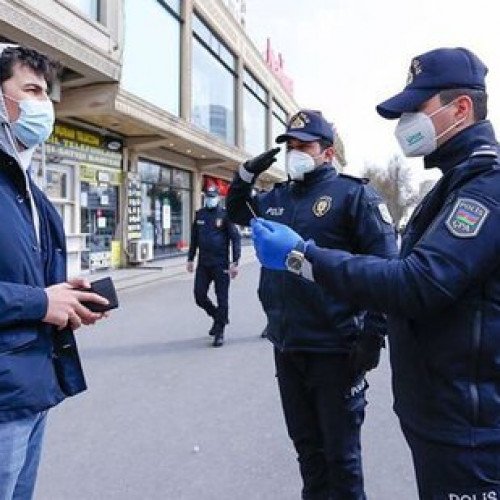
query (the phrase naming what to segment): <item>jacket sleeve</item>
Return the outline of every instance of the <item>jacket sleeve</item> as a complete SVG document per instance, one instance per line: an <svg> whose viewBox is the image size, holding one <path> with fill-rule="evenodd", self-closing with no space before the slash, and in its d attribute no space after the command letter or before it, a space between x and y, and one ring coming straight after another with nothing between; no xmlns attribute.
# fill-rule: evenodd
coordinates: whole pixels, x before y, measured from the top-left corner
<svg viewBox="0 0 500 500"><path fill-rule="evenodd" d="M227 223L229 238L231 242L232 250L232 263L238 263L240 259L241 255L241 236L236 225L232 223L228 219Z"/></svg>
<svg viewBox="0 0 500 500"><path fill-rule="evenodd" d="M394 228L385 204L382 199L371 187L364 185L357 193L350 207L352 221L354 245L357 253L382 257L391 259L398 257L398 251ZM385 314L368 310L364 320L364 329L367 333L387 335L387 322Z"/></svg>
<svg viewBox="0 0 500 500"><path fill-rule="evenodd" d="M252 197L252 193L253 183L243 180L238 172L236 172L229 189L226 201L226 207L229 218L232 222L244 226L249 226L253 215L248 207L247 202L251 206L257 216L260 216L257 199L258 198Z"/></svg>
<svg viewBox="0 0 500 500"><path fill-rule="evenodd" d="M499 265L500 245L500 205L494 196L481 196L476 189L462 192L459 198L451 200L446 204L409 255L405 258L388 260L382 257L354 255L344 251L321 249L312 244L307 247L306 257L312 264L315 281L343 299L352 301L362 308L415 318L438 312L457 300L470 286L482 282ZM479 221L473 222L472 233L466 237L462 234L454 234L453 225L458 216L458 211L460 200L466 200L485 209Z"/></svg>
<svg viewBox="0 0 500 500"><path fill-rule="evenodd" d="M196 222L197 218L195 215L195 218L192 224L191 231L191 235L190 244L188 252L188 262L192 262L194 260L198 247L198 226Z"/></svg>
<svg viewBox="0 0 500 500"><path fill-rule="evenodd" d="M48 301L47 296L43 288L20 284L2 281L0 284L0 327L8 326L23 321L41 321L47 313Z"/></svg>

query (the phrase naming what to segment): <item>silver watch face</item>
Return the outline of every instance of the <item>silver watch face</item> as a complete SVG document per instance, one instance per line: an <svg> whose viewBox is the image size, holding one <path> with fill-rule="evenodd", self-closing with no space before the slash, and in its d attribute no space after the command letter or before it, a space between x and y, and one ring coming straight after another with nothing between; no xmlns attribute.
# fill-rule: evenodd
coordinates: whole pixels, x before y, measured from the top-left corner
<svg viewBox="0 0 500 500"><path fill-rule="evenodd" d="M297 274L301 274L304 258L303 254L297 251L291 251L286 260L286 265L288 270Z"/></svg>

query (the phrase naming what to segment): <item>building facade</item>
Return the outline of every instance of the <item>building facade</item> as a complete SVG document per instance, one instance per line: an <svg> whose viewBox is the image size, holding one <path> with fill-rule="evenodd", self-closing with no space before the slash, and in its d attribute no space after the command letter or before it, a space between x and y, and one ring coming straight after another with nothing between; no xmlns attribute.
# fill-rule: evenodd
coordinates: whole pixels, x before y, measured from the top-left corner
<svg viewBox="0 0 500 500"><path fill-rule="evenodd" d="M37 179L60 211L68 236L70 274L75 275L84 272L178 254L185 251L189 242L191 221L202 200L202 190L209 184L217 183L223 195L239 163L273 146L273 138L284 130L287 117L297 109L297 104L248 37L244 28L244 2L227 2L220 0L0 0L0 35L3 41L23 44L38 49L61 62L63 69L52 96L55 102L57 123L53 134L35 158ZM264 185L284 178L284 164L281 158L262 178Z"/></svg>

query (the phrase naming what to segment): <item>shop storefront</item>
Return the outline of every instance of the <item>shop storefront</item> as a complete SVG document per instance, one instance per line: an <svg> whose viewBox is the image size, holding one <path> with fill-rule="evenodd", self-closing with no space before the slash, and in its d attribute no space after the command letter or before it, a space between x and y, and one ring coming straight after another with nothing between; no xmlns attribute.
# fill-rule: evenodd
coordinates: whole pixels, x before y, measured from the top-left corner
<svg viewBox="0 0 500 500"><path fill-rule="evenodd" d="M192 217L193 182L191 172L167 165L157 163L141 158L138 163L138 171L141 188L140 201L141 240L152 241L154 258L159 258L177 254L185 251L189 245L191 221Z"/></svg>
<svg viewBox="0 0 500 500"><path fill-rule="evenodd" d="M122 176L122 141L118 138L105 136L61 122L55 124L54 133L46 143L45 191L58 210L63 220L68 240L68 261L70 274L74 275L80 272L116 267L120 264L120 235L118 231L120 222L119 195Z"/></svg>

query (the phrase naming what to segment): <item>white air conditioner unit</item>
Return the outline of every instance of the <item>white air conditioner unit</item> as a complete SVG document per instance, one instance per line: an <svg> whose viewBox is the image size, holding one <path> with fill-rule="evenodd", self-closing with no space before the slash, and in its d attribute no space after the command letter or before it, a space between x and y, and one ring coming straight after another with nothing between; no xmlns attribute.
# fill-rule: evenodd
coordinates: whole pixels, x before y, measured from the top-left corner
<svg viewBox="0 0 500 500"><path fill-rule="evenodd" d="M134 240L129 242L128 254L129 262L132 263L140 263L149 261L153 259L153 242L150 240Z"/></svg>

